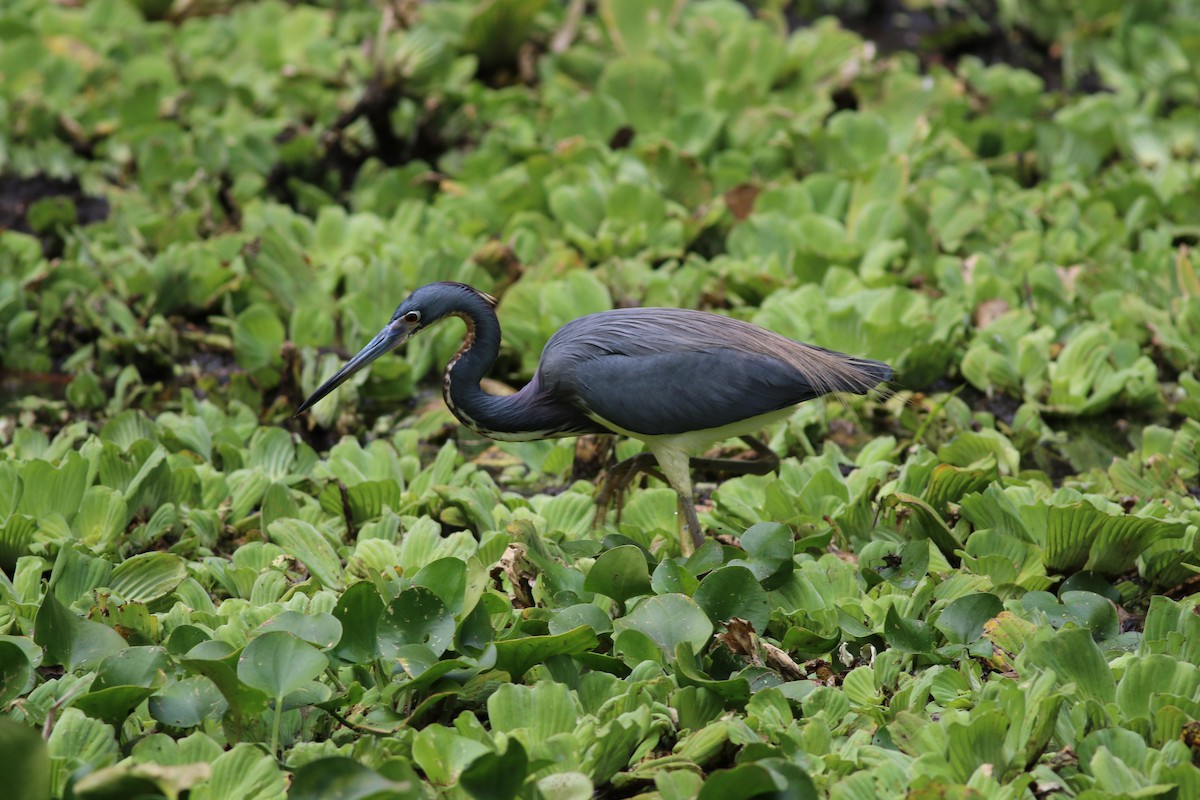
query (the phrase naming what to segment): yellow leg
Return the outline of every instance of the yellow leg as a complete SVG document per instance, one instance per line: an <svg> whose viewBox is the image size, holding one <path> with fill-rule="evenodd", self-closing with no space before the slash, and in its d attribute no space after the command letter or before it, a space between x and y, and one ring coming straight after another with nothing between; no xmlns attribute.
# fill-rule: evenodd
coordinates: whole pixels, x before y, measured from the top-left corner
<svg viewBox="0 0 1200 800"><path fill-rule="evenodd" d="M681 552L685 555L689 555L704 544L705 537L697 516L692 496L692 484L690 472L690 461L687 453L683 451L661 446L657 447L652 446L652 450L667 481L676 491L678 498L678 506L683 515L684 530L680 536Z"/></svg>

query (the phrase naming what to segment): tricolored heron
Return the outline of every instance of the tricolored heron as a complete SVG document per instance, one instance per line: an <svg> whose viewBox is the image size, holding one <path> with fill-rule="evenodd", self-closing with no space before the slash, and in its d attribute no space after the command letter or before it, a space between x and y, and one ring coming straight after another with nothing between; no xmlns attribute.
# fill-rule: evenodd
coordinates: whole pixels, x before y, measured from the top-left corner
<svg viewBox="0 0 1200 800"><path fill-rule="evenodd" d="M496 397L479 386L497 358L502 337L493 297L462 283L440 282L420 287L399 305L388 324L353 358L300 405L297 415L314 405L355 373L423 329L453 315L466 321L466 340L444 369L443 393L449 409L464 425L485 436L504 441L523 441L597 433L617 433L641 440L649 450L614 467L597 498L599 522L614 491L621 492L637 472L652 470L654 461L676 493L692 539L681 541L685 550L704 541L692 498L691 465L761 475L773 470L779 461L769 448L746 436L790 415L796 404L834 391L864 394L892 377L889 365L798 342L743 321L699 311L668 308L630 308L594 313L566 324L548 340L533 379L514 395ZM717 442L737 436L748 442L763 457L757 462L691 459Z"/></svg>

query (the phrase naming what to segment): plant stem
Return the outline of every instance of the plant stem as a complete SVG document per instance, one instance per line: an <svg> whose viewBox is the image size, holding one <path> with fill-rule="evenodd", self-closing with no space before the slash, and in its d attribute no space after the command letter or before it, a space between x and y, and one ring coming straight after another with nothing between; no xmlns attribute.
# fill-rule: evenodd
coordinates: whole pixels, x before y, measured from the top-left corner
<svg viewBox="0 0 1200 800"><path fill-rule="evenodd" d="M272 725L271 753L277 757L280 755L279 750L279 743L281 723L282 707L283 695L278 695L275 699L273 727Z"/></svg>
<svg viewBox="0 0 1200 800"><path fill-rule="evenodd" d="M943 410L950 400L957 396L965 387L965 383L957 387L940 400L929 412L925 419L921 422L917 430L913 435L912 440L913 444L919 444L925 433L932 423L937 415ZM903 447L899 443L893 453L897 455L903 451Z"/></svg>

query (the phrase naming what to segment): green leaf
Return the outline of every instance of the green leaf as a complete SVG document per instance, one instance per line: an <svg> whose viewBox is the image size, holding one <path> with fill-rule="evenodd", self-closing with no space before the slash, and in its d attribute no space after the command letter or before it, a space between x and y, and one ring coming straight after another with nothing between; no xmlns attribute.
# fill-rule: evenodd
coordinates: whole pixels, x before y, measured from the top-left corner
<svg viewBox="0 0 1200 800"><path fill-rule="evenodd" d="M691 596L699 585L697 579L687 570L672 559L663 559L656 567L651 578L651 583L655 594L668 594L673 593Z"/></svg>
<svg viewBox="0 0 1200 800"><path fill-rule="evenodd" d="M982 471L985 476L995 476L993 465L999 465L1004 475L1015 475L1019 468L1019 452L1007 437L995 430L984 429L977 431L968 430L960 432L954 439L938 449L938 458L950 465L965 469L974 467ZM971 490L966 487L979 482L967 472L955 475L959 484L953 489L942 489L938 493L944 501L956 501ZM931 506L942 507L931 500ZM948 471L947 475L956 474ZM995 461L989 462L989 457Z"/></svg>
<svg viewBox="0 0 1200 800"><path fill-rule="evenodd" d="M743 705L749 700L751 693L750 681L743 677L733 677L723 680L717 680L704 673L700 660L692 650L690 643L682 642L677 645L674 653L676 661L676 680L681 687L690 687L703 688L733 705Z"/></svg>
<svg viewBox="0 0 1200 800"><path fill-rule="evenodd" d="M264 427L257 430L251 438L247 455L247 468L261 470L271 482L283 481L289 476L291 468L295 461L295 444L291 435L285 429L274 427Z"/></svg>
<svg viewBox="0 0 1200 800"><path fill-rule="evenodd" d="M785 582L793 569L794 543L791 530L785 524L764 522L753 525L742 534L739 541L740 545L747 554L747 559L733 559L728 564L748 567L767 590L776 589Z"/></svg>
<svg viewBox="0 0 1200 800"><path fill-rule="evenodd" d="M828 142L831 165L844 170L857 170L880 159L888 152L889 126L886 120L878 114L841 112L834 115L828 122Z"/></svg>
<svg viewBox="0 0 1200 800"><path fill-rule="evenodd" d="M290 554L294 555L323 586L339 592L344 588L344 573L340 559L330 543L309 523L293 519L276 520L268 529L270 539Z"/></svg>
<svg viewBox="0 0 1200 800"><path fill-rule="evenodd" d="M108 585L116 595L129 602L151 603L167 596L187 577L187 569L183 559L174 554L162 552L151 552L136 555L117 565L108 579Z"/></svg>
<svg viewBox="0 0 1200 800"><path fill-rule="evenodd" d="M68 521L72 520L79 510L88 485L89 475L89 463L77 452L70 452L57 468L46 461L36 460L25 463L20 472L23 492L17 505L16 513L25 514L40 519L59 512Z"/></svg>
<svg viewBox="0 0 1200 800"><path fill-rule="evenodd" d="M1200 663L1200 618L1187 603L1178 603L1158 594L1152 598L1147 612L1143 630L1143 647L1146 652L1169 654L1189 663Z"/></svg>
<svg viewBox="0 0 1200 800"><path fill-rule="evenodd" d="M28 691L33 675L33 666L28 655L25 650L13 642L0 640L0 707Z"/></svg>
<svg viewBox="0 0 1200 800"><path fill-rule="evenodd" d="M1020 600L1021 607L1029 611L1043 613L1054 628L1059 628L1068 623L1073 623L1091 631L1096 640L1115 638L1119 633L1119 620L1113 604L1105 598L1092 592L1071 591L1062 593L1061 602L1049 592L1027 592Z"/></svg>
<svg viewBox="0 0 1200 800"><path fill-rule="evenodd" d="M929 504L917 497L897 491L889 497L889 502L907 507L913 512L905 523L904 531L914 538L926 538L932 540L947 560L953 565L959 563L957 552L962 546L940 515Z"/></svg>
<svg viewBox="0 0 1200 800"><path fill-rule="evenodd" d="M112 765L117 761L120 751L113 726L91 718L76 708L67 708L57 720L46 745L52 763L53 785L61 786L66 775L81 767L98 768Z"/></svg>
<svg viewBox="0 0 1200 800"><path fill-rule="evenodd" d="M658 770L654 776L655 786L663 800L690 800L697 797L702 787L704 777L686 770Z"/></svg>
<svg viewBox="0 0 1200 800"><path fill-rule="evenodd" d="M777 759L766 761L754 762L714 772L707 778L697 800L750 800L754 798L769 797L781 800L816 800L819 796L811 779L800 768Z"/></svg>
<svg viewBox="0 0 1200 800"><path fill-rule="evenodd" d="M218 757L212 762L212 775L208 782L193 789L188 800L227 800L232 797L241 800L283 800L286 796L286 781L274 758L254 745L247 743L240 743ZM281 633L270 635L287 636Z"/></svg>
<svg viewBox="0 0 1200 800"><path fill-rule="evenodd" d="M1183 698L1194 698L1200 686L1200 666L1179 661L1167 655L1148 655L1128 663L1117 687L1116 700L1125 718L1129 720L1139 717L1151 720L1155 717L1157 701L1162 696L1173 696Z"/></svg>
<svg viewBox="0 0 1200 800"><path fill-rule="evenodd" d="M356 522L361 523L379 518L383 513L385 508L397 508L401 503L401 486L394 480L367 480L346 489L352 517Z"/></svg>
<svg viewBox="0 0 1200 800"><path fill-rule="evenodd" d="M1053 669L1062 684L1074 683L1079 694L1086 699L1094 699L1102 704L1115 700L1116 685L1112 671L1102 652L1093 639L1090 631L1084 628L1067 628L1051 634L1043 630L1028 642L1018 661L1018 669L1044 670Z"/></svg>
<svg viewBox="0 0 1200 800"><path fill-rule="evenodd" d="M598 6L609 38L617 49L624 53L639 53L649 50L669 29L668 24L673 18L673 0L603 0Z"/></svg>
<svg viewBox="0 0 1200 800"><path fill-rule="evenodd" d="M13 800L46 800L51 797L50 766L46 745L38 731L28 725L5 718L0 718L0 752L4 752L7 775L6 782L8 788L5 794Z"/></svg>
<svg viewBox="0 0 1200 800"><path fill-rule="evenodd" d="M220 719L230 706L216 685L206 677L197 676L169 682L148 700L148 709L151 717L156 721L175 728L186 728L200 726L208 719Z"/></svg>
<svg viewBox="0 0 1200 800"><path fill-rule="evenodd" d="M457 616L463 611L468 582L467 565L462 559L454 557L444 557L431 562L422 567L413 577L413 584L427 588L439 597L446 608L451 614Z"/></svg>
<svg viewBox="0 0 1200 800"><path fill-rule="evenodd" d="M285 485L281 483L271 483L266 490L262 498L261 509L262 524L264 529L269 529L271 524L279 520L299 516L299 508L291 494L291 490Z"/></svg>
<svg viewBox="0 0 1200 800"><path fill-rule="evenodd" d="M28 554L38 531L38 522L33 516L14 514L8 518L0 528L0 569L12 572L15 568L19 558Z"/></svg>
<svg viewBox="0 0 1200 800"><path fill-rule="evenodd" d="M1045 560L1047 568L1063 572L1073 572L1085 568L1101 574L1114 575L1123 572L1133 566L1138 555L1157 539L1172 536L1176 527L1155 519L1126 515L1108 515L1088 503L1082 502L1066 506L1051 506L1047 511L1044 536Z"/></svg>
<svg viewBox="0 0 1200 800"><path fill-rule="evenodd" d="M288 794L289 800L327 800L334 797L340 800L415 800L423 795L411 781L399 781L391 780L353 759L341 756L327 756L305 764L295 771Z"/></svg>
<svg viewBox="0 0 1200 800"><path fill-rule="evenodd" d="M671 97L673 81L669 64L662 59L649 55L621 57L608 60L597 86L600 93L616 100L624 111L630 125L641 134L661 129L665 123L664 110L672 107Z"/></svg>
<svg viewBox="0 0 1200 800"><path fill-rule="evenodd" d="M551 619L548 627L552 635L563 634L582 626L587 626L598 634L610 633L612 629L612 620L607 613L597 606L589 603L579 603L560 610Z"/></svg>
<svg viewBox="0 0 1200 800"><path fill-rule="evenodd" d="M457 783L462 771L477 758L489 750L489 746L457 734L454 730L438 725L431 725L419 731L413 739L412 750L413 760L425 774L430 782L438 786L451 786Z"/></svg>
<svg viewBox="0 0 1200 800"><path fill-rule="evenodd" d="M238 659L237 677L247 685L259 690L272 697L279 699L299 689L322 673L328 665L326 657L312 645L285 631L272 631L260 635L249 642Z"/></svg>
<svg viewBox="0 0 1200 800"><path fill-rule="evenodd" d="M701 651L713 633L713 624L700 606L690 598L679 594L666 594L645 599L636 606L631 613L614 622L614 638L619 637L624 630L636 631L646 636L669 658L674 656L676 646L681 643L688 643L694 652Z"/></svg>
<svg viewBox="0 0 1200 800"><path fill-rule="evenodd" d="M157 688L165 683L167 678L165 671L170 663L164 647L129 647L106 657L98 666L97 673L88 693L78 698L74 706L118 728L137 705L154 693Z"/></svg>
<svg viewBox="0 0 1200 800"><path fill-rule="evenodd" d="M569 690L565 684L543 680L531 686L512 684L501 685L487 700L488 717L494 729L507 733L523 729L528 730L533 741L544 741L555 735L573 731L577 723L576 707Z"/></svg>
<svg viewBox="0 0 1200 800"><path fill-rule="evenodd" d="M323 613L304 614L294 611L284 611L263 623L257 630L259 634L271 631L285 631L323 650L331 648L341 640L343 631L341 622L333 614Z"/></svg>
<svg viewBox="0 0 1200 800"><path fill-rule="evenodd" d="M951 724L948 737L947 758L957 781L965 784L979 767L987 764L1001 774L1007 773L1008 759L1005 750L1005 734L1008 728L1008 718L1003 711L994 709L975 714L968 724Z"/></svg>
<svg viewBox="0 0 1200 800"><path fill-rule="evenodd" d="M760 585L759 580L751 570L742 566L731 565L712 571L702 580L693 596L693 600L707 615L714 624L726 624L735 617L747 620L758 634L764 633L770 617L770 606L766 590Z"/></svg>
<svg viewBox="0 0 1200 800"><path fill-rule="evenodd" d="M953 601L942 611L934 624L947 638L952 643L969 644L982 637L985 624L1004 610L1003 604L999 598L990 593L979 593L964 596Z"/></svg>
<svg viewBox="0 0 1200 800"><path fill-rule="evenodd" d="M93 589L107 584L114 568L112 563L105 558L93 557L81 546L66 546L59 551L49 581L49 587L58 600L67 605L72 605L90 593Z"/></svg>
<svg viewBox="0 0 1200 800"><path fill-rule="evenodd" d="M129 517L126 501L122 493L104 485L92 485L86 491L77 516L72 526L73 532L82 543L97 551L106 551L111 548L125 528Z"/></svg>
<svg viewBox="0 0 1200 800"><path fill-rule="evenodd" d="M1084 591L1093 593L1119 604L1122 599L1121 594L1110 581L1095 573L1088 571L1081 571L1066 578L1058 588L1057 592L1062 598L1067 592Z"/></svg>
<svg viewBox="0 0 1200 800"><path fill-rule="evenodd" d="M107 656L125 648L128 644L117 632L105 625L84 619L72 612L60 603L52 592L47 591L34 619L34 641L44 649L44 663L63 666L68 672L94 665Z"/></svg>
<svg viewBox="0 0 1200 800"><path fill-rule="evenodd" d="M248 371L255 372L281 362L280 352L286 335L283 323L271 308L262 304L253 304L240 313L236 318L233 335L234 350L238 364Z"/></svg>
<svg viewBox="0 0 1200 800"><path fill-rule="evenodd" d="M905 544L899 547L892 543L879 540L873 541L862 548L859 558L861 573L870 586L878 583L881 577L901 590L912 591L929 572L930 548L927 540L919 539ZM899 563L895 565L895 558L898 554Z"/></svg>
<svg viewBox="0 0 1200 800"><path fill-rule="evenodd" d="M116 800L122 798L178 797L184 795L192 787L209 779L211 772L209 765L203 762L178 765L163 765L152 763L141 763L127 760L120 763L88 773L72 785L72 795L79 800Z"/></svg>
<svg viewBox="0 0 1200 800"><path fill-rule="evenodd" d="M623 545L604 552L596 560L589 571L584 583L584 591L600 593L622 603L633 597L650 594L652 591L648 567L643 550L635 545Z"/></svg>
<svg viewBox="0 0 1200 800"><path fill-rule="evenodd" d="M517 739L509 738L504 752L499 754L490 752L485 753L474 760L461 774L459 784L476 800L512 800L516 798L527 777L528 769L528 758L523 747Z"/></svg>
<svg viewBox="0 0 1200 800"><path fill-rule="evenodd" d="M588 800L594 796L595 790L593 782L585 774L578 772L559 772L540 778L537 782L538 791L545 800Z"/></svg>
<svg viewBox="0 0 1200 800"><path fill-rule="evenodd" d="M678 727L680 731L696 731L704 727L723 713L725 703L723 698L705 688L697 686L689 686L673 691L668 704L677 711L679 719Z"/></svg>
<svg viewBox="0 0 1200 800"><path fill-rule="evenodd" d="M332 613L341 622L342 636L333 652L340 658L351 663L366 663L378 656L378 628L385 606L374 584L368 581L360 581L349 586L340 597Z"/></svg>
<svg viewBox="0 0 1200 800"><path fill-rule="evenodd" d="M245 684L238 678L237 671L242 651L218 640L210 640L193 647L180 662L185 669L208 678L216 685L236 714L252 714L260 712L267 707L267 697L264 693Z"/></svg>
<svg viewBox="0 0 1200 800"><path fill-rule="evenodd" d="M885 618L884 631L884 636L890 646L901 652L919 654L928 654L932 652L934 645L934 640L932 632L922 621L902 617L893 605L888 610Z"/></svg>
<svg viewBox="0 0 1200 800"><path fill-rule="evenodd" d="M455 622L453 616L434 592L422 586L416 586L402 592L389 604L380 617L377 632L378 651L384 658L393 658L400 648L410 645L423 645L429 647L436 656L440 656L452 643L455 630Z"/></svg>
<svg viewBox="0 0 1200 800"><path fill-rule="evenodd" d="M495 642L497 654L496 668L508 673L514 679L518 679L533 666L555 655L575 655L590 652L598 646L597 633L590 627L582 625L567 632L555 635L525 637Z"/></svg>

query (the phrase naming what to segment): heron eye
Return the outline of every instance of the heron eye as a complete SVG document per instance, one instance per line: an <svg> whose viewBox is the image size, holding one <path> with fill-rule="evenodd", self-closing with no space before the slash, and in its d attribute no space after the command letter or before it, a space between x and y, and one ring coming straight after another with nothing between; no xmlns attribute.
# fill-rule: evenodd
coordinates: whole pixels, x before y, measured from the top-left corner
<svg viewBox="0 0 1200 800"><path fill-rule="evenodd" d="M416 323L420 321L421 315L419 311L414 310L407 312L404 316L404 321L411 323Z"/></svg>

